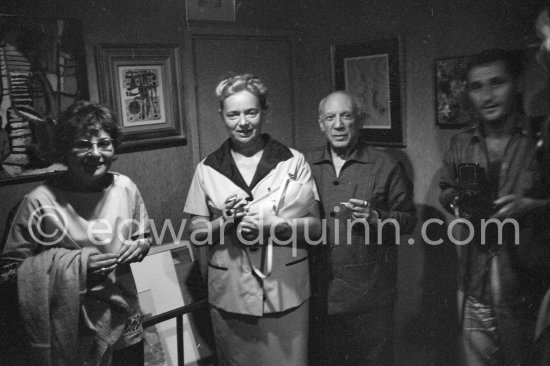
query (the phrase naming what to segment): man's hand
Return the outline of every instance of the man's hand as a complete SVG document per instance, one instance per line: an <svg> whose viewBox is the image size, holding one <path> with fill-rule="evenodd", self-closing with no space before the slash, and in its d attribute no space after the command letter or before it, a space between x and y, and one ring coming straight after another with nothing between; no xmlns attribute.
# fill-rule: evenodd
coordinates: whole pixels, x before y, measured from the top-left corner
<svg viewBox="0 0 550 366"><path fill-rule="evenodd" d="M501 219L512 218L519 218L529 213L538 207L538 201L534 199L511 194L501 197L493 202L497 211L491 218Z"/></svg>
<svg viewBox="0 0 550 366"><path fill-rule="evenodd" d="M353 219L358 220L364 220L370 225L376 225L379 219L379 212L372 208L369 202L361 199L352 198L347 202L342 202L341 204L352 211L352 215Z"/></svg>

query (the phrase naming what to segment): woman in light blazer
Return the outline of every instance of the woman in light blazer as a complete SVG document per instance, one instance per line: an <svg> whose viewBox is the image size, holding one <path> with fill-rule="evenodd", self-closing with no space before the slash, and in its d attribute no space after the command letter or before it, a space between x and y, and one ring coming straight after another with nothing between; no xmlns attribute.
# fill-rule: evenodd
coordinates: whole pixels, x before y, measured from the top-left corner
<svg viewBox="0 0 550 366"><path fill-rule="evenodd" d="M309 167L302 154L261 133L268 106L264 82L252 75L245 74L229 77L218 84L216 94L220 103L220 116L230 136L219 148L198 164L188 195L184 211L192 216L190 227L191 241L196 245L209 245L208 291L219 365L307 365L309 275L307 241L318 239L320 232L318 197Z"/></svg>

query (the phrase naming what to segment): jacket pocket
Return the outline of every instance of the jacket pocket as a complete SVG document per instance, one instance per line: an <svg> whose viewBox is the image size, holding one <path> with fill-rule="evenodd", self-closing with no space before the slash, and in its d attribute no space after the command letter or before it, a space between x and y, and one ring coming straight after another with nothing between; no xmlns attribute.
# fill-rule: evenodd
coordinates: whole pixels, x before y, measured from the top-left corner
<svg viewBox="0 0 550 366"><path fill-rule="evenodd" d="M304 257L300 259L287 263L286 266L291 266L299 263L304 261L308 259L308 256Z"/></svg>
<svg viewBox="0 0 550 366"><path fill-rule="evenodd" d="M219 270L227 271L228 269L227 267L223 267L215 265L211 263L208 263L208 266L211 268Z"/></svg>

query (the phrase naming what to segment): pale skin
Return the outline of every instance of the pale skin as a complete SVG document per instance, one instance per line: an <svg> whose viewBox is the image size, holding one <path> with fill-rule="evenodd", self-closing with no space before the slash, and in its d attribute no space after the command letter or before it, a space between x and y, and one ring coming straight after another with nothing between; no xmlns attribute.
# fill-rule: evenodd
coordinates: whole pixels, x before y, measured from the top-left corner
<svg viewBox="0 0 550 366"><path fill-rule="evenodd" d="M65 186L73 190L83 192L92 192L101 191L111 183L112 177L108 172L115 157L114 146L106 149L100 149L97 144L98 140L111 138L107 132L101 130L94 136L86 135L76 140L84 139L92 142L91 148L87 150L79 149L75 147L71 148L67 153L66 160L68 168L68 172L62 179ZM87 267L89 274L98 278L102 278L114 270L118 265L141 261L148 252L150 245L149 239L126 239L117 253L100 253L98 249L90 254Z"/></svg>
<svg viewBox="0 0 550 366"><path fill-rule="evenodd" d="M350 154L357 144L359 133L362 123L355 100L348 94L344 92L338 91L328 95L326 98L321 101L319 108L319 125L322 132L324 132L330 147L331 156L336 175L338 177ZM352 216L355 220L365 220L371 225L377 224L379 217L378 211L365 201L351 196L347 202L341 202L343 206L353 211Z"/></svg>
<svg viewBox="0 0 550 366"><path fill-rule="evenodd" d="M205 241L210 234L212 242L219 242L220 234L235 221L240 221L238 229L245 240L253 240L258 239L258 233L270 234L273 224L275 233L280 240L288 239L294 234L299 239L304 237L306 227L310 238L317 238L320 234L319 210L316 204L308 216L292 219L292 226L289 221L275 215L274 211L264 211L261 220L259 213L249 211L246 207L248 201L234 192L225 199L223 210L219 210L211 206L212 218L198 215L192 216L189 229L192 234L197 241ZM223 101L223 107L220 111L221 118L229 134L233 158L238 169L247 184L251 183L262 155L264 146L261 130L266 112L260 105L259 98L246 90L232 94Z"/></svg>

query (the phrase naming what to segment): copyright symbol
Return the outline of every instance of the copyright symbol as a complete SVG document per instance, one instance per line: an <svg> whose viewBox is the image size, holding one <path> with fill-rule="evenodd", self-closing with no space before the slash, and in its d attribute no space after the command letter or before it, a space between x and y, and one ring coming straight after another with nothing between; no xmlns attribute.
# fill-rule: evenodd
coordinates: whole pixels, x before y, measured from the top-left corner
<svg viewBox="0 0 550 366"><path fill-rule="evenodd" d="M34 210L29 217L27 224L28 230L32 238L39 244L47 246L53 246L60 242L67 235L68 223L64 213L60 212L56 207L49 205L42 205Z"/></svg>

